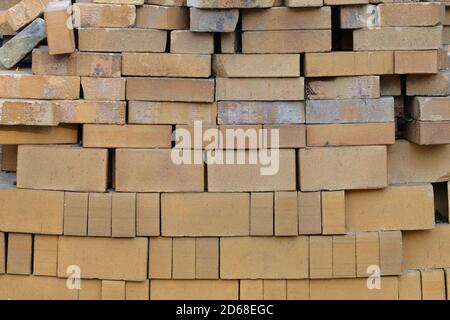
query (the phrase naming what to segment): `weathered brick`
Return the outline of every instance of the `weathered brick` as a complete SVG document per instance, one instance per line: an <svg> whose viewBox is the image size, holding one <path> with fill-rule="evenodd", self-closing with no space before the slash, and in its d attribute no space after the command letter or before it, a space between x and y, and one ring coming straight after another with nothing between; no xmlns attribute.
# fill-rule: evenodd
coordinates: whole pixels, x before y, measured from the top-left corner
<svg viewBox="0 0 450 320"><path fill-rule="evenodd" d="M128 123L149 124L191 124L194 120L202 121L203 124L216 124L217 108L215 103L196 103L174 102L159 102L137 101L129 101L128 110Z"/></svg>
<svg viewBox="0 0 450 320"><path fill-rule="evenodd" d="M179 53L202 54L212 54L214 51L214 39L213 34L209 33L201 33L193 32L186 30L175 30L170 33L170 51L173 53Z"/></svg>
<svg viewBox="0 0 450 320"><path fill-rule="evenodd" d="M181 7L167 7L156 5L145 5L137 8L136 27L140 28L157 29L164 30L185 29L189 28L189 12L187 8Z"/></svg>
<svg viewBox="0 0 450 320"><path fill-rule="evenodd" d="M382 97L377 99L355 99L333 100L310 100L306 101L306 124L318 123L320 124L337 123L353 123L386 122L394 122L394 101L392 97Z"/></svg>
<svg viewBox="0 0 450 320"><path fill-rule="evenodd" d="M164 52L166 47L167 38L166 35L166 31L150 29L126 28L80 28L78 34L78 47L80 51L120 52L126 51L139 52Z"/></svg>
<svg viewBox="0 0 450 320"><path fill-rule="evenodd" d="M188 0L186 5L190 7L201 8L206 8L210 9L221 8L261 8L272 7L274 0L256 0L252 1L230 0Z"/></svg>
<svg viewBox="0 0 450 320"><path fill-rule="evenodd" d="M173 78L141 78L127 77L127 100L138 100L184 102L214 102L214 79L195 79Z"/></svg>
<svg viewBox="0 0 450 320"><path fill-rule="evenodd" d="M256 54L215 54L213 60L213 68L214 74L218 77L240 78L269 77L300 77L300 55L296 54L270 54L266 55Z"/></svg>
<svg viewBox="0 0 450 320"><path fill-rule="evenodd" d="M289 100L304 100L304 78L300 77L296 78L216 78L216 100L232 100L237 101L241 100L260 101Z"/></svg>
<svg viewBox="0 0 450 320"><path fill-rule="evenodd" d="M8 21L11 27L16 31L28 24L42 14L46 6L51 0L22 0L15 5L8 9Z"/></svg>
<svg viewBox="0 0 450 320"><path fill-rule="evenodd" d="M72 18L69 12L71 4L71 1L62 1L58 2L50 2L47 7L44 13L48 46L50 55L54 55L71 53L75 51L75 39L73 27L69 22Z"/></svg>
<svg viewBox="0 0 450 320"><path fill-rule="evenodd" d="M76 3L73 7L73 11L75 15L76 28L127 28L135 25L136 19L136 7L132 5L101 4L81 3Z"/></svg>
<svg viewBox="0 0 450 320"><path fill-rule="evenodd" d="M418 74L423 73L428 74L433 73L437 73L439 69L439 55L438 50L426 50L424 51L395 51L394 55L395 63L394 61L395 71L396 74Z"/></svg>
<svg viewBox="0 0 450 320"><path fill-rule="evenodd" d="M222 101L218 103L218 124L255 124L262 123L266 124L297 123L305 123L305 106L303 102L293 102L289 101L283 102L269 102L263 101L259 102L249 101Z"/></svg>
<svg viewBox="0 0 450 320"><path fill-rule="evenodd" d="M246 31L251 30L289 30L312 29L331 29L331 7L325 7L309 9L294 9L283 7L274 7L269 9L256 9L243 11L242 16L242 30Z"/></svg>
<svg viewBox="0 0 450 320"><path fill-rule="evenodd" d="M242 33L242 53L292 53L315 52L323 52L331 50L331 30L288 30L286 31L247 31Z"/></svg>
<svg viewBox="0 0 450 320"><path fill-rule="evenodd" d="M206 78L211 75L211 55L182 54L165 53L123 53L122 58L122 72L124 75L139 76L166 77L175 77Z"/></svg>
<svg viewBox="0 0 450 320"><path fill-rule="evenodd" d="M190 8L190 30L197 32L231 32L235 31L239 17L239 10L235 9L215 10L205 10L193 8Z"/></svg>

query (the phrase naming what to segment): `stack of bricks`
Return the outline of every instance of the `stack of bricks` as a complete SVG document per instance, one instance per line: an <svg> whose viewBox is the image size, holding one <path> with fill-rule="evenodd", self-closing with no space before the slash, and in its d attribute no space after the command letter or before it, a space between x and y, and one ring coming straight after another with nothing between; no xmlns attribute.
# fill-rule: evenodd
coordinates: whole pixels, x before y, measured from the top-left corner
<svg viewBox="0 0 450 320"><path fill-rule="evenodd" d="M450 74L447 70L447 46L450 42L450 19L444 3L349 0L80 0L74 1L6 0L0 1L0 32L3 44L0 50L0 81L0 143L2 147L0 205L0 299L450 299L450 228L449 219L450 141ZM267 144L260 131L279 137L278 145ZM231 131L246 136L242 143L231 146L238 138L225 134ZM192 163L174 161L174 153L186 156ZM267 159L276 161L276 168L267 175ZM235 158L258 160L234 164ZM199 131L207 141L194 135Z"/></svg>

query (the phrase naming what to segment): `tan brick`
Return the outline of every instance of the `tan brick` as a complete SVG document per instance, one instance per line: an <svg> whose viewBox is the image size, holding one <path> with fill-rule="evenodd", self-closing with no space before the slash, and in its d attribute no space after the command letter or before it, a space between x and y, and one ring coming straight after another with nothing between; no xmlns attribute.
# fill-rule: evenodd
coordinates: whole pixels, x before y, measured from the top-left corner
<svg viewBox="0 0 450 320"><path fill-rule="evenodd" d="M147 194L140 193L136 195L136 236L156 236L160 235L160 198L159 194L155 193Z"/></svg>
<svg viewBox="0 0 450 320"><path fill-rule="evenodd" d="M315 280L310 280L310 299L313 300L398 300L398 281L397 277L384 277L382 280L382 285L380 290L371 290L367 288L367 278L355 279L337 279Z"/></svg>
<svg viewBox="0 0 450 320"><path fill-rule="evenodd" d="M136 7L132 5L101 4L81 3L76 3L73 7L75 15L76 28L127 28L135 25L136 19Z"/></svg>
<svg viewBox="0 0 450 320"><path fill-rule="evenodd" d="M388 148L388 180L389 184L408 183L431 182L436 182L447 181L448 173L450 170L450 146L446 145L426 146L419 146L404 140L397 140L396 143Z"/></svg>
<svg viewBox="0 0 450 320"><path fill-rule="evenodd" d="M225 33L220 33L220 45L221 53L237 53L238 51L240 35L238 32L229 32Z"/></svg>
<svg viewBox="0 0 450 320"><path fill-rule="evenodd" d="M172 262L173 238L165 238L161 237L153 238L153 237L149 239L149 279L168 279L172 278Z"/></svg>
<svg viewBox="0 0 450 320"><path fill-rule="evenodd" d="M43 99L78 99L80 95L80 77L59 77L55 76L33 75L25 73L6 72L0 72L0 96L4 98L12 98Z"/></svg>
<svg viewBox="0 0 450 320"><path fill-rule="evenodd" d="M388 74L394 74L394 57L392 51L380 51L378 52L341 52L319 53L309 53L305 54L305 76L312 77L361 75Z"/></svg>
<svg viewBox="0 0 450 320"><path fill-rule="evenodd" d="M112 237L127 238L132 238L136 236L136 194L132 193L112 193L111 212L111 233Z"/></svg>
<svg viewBox="0 0 450 320"><path fill-rule="evenodd" d="M301 279L308 278L308 268L309 264L308 251L309 244L308 237L232 237L228 238L221 238L220 261L221 279L258 279L263 278L268 279ZM239 260L239 264L235 263Z"/></svg>
<svg viewBox="0 0 450 320"><path fill-rule="evenodd" d="M173 238L172 273L172 278L177 279L195 279L196 265L196 238Z"/></svg>
<svg viewBox="0 0 450 320"><path fill-rule="evenodd" d="M126 78L112 78L86 77L81 78L81 83L83 91L84 98L90 100L125 100Z"/></svg>
<svg viewBox="0 0 450 320"><path fill-rule="evenodd" d="M284 2L287 7L295 8L306 7L322 7L324 4L324 0L285 0Z"/></svg>
<svg viewBox="0 0 450 320"><path fill-rule="evenodd" d="M419 270L408 270L398 277L399 285L399 300L422 300L421 276Z"/></svg>
<svg viewBox="0 0 450 320"><path fill-rule="evenodd" d="M240 280L239 283L239 296L240 300L262 300L263 298L263 290L264 292L263 280Z"/></svg>
<svg viewBox="0 0 450 320"><path fill-rule="evenodd" d="M94 278L117 280L142 281L146 280L147 266L148 239L144 238L125 239L88 237L60 237L58 247L58 277L67 277L66 270L69 265L78 265L82 271L82 277L87 279Z"/></svg>
<svg viewBox="0 0 450 320"><path fill-rule="evenodd" d="M242 30L289 30L312 29L331 29L331 7L325 7L309 9L292 9L284 7L275 7L268 9L258 9L243 11L242 18Z"/></svg>
<svg viewBox="0 0 450 320"><path fill-rule="evenodd" d="M7 264L7 274L17 274L28 275L32 273L32 260L33 250L32 245L33 239L33 235L29 234L9 233L8 236Z"/></svg>
<svg viewBox="0 0 450 320"><path fill-rule="evenodd" d="M111 193L89 193L89 197L88 204L89 202L88 217L88 236L96 236L111 237L112 211L112 198Z"/></svg>
<svg viewBox="0 0 450 320"><path fill-rule="evenodd" d="M116 190L122 192L173 192L204 191L204 171L203 164L182 164L178 165L172 162L171 155L171 150L162 150L152 149L143 150L123 149L116 150Z"/></svg>
<svg viewBox="0 0 450 320"><path fill-rule="evenodd" d="M442 268L446 268L450 260L450 256L448 253L448 242L450 231L448 224L441 223L436 225L434 229L423 231L410 231L402 233L403 247L403 268L407 269Z"/></svg>
<svg viewBox="0 0 450 320"><path fill-rule="evenodd" d="M33 252L34 256L33 261L33 274L36 275L57 276L57 262L58 240L58 236L36 235L34 238L34 247Z"/></svg>
<svg viewBox="0 0 450 320"><path fill-rule="evenodd" d="M395 125L392 121L391 123L377 123L331 124L321 124L307 125L306 128L307 146L341 146L382 145L395 144Z"/></svg>
<svg viewBox="0 0 450 320"><path fill-rule="evenodd" d="M23 0L8 9L8 21L11 27L16 31L20 29L31 22L36 18L43 13L49 0Z"/></svg>
<svg viewBox="0 0 450 320"><path fill-rule="evenodd" d="M445 277L444 270L440 269L434 270L420 270L421 275L422 293L422 300L446 300Z"/></svg>
<svg viewBox="0 0 450 320"><path fill-rule="evenodd" d="M87 235L88 221L88 193L84 193L66 192L64 199L64 235L74 235L85 236Z"/></svg>
<svg viewBox="0 0 450 320"><path fill-rule="evenodd" d="M173 102L158 102L136 101L129 101L128 110L128 123L151 124L192 124L194 120L201 121L205 125L216 124L217 108L215 103L195 103Z"/></svg>
<svg viewBox="0 0 450 320"><path fill-rule="evenodd" d="M134 148L171 148L172 132L172 128L168 126L138 125L97 125L83 125L83 147L92 147L115 148L125 147Z"/></svg>
<svg viewBox="0 0 450 320"><path fill-rule="evenodd" d="M380 21L380 26L384 27L391 26L395 27L408 26L434 26L439 24L443 21L444 15L444 5L441 3L383 3L378 5L378 13Z"/></svg>
<svg viewBox="0 0 450 320"><path fill-rule="evenodd" d="M261 8L272 7L274 0L257 0L249 2L245 2L238 0L188 0L186 5L190 7L201 8L209 8L213 9L218 8Z"/></svg>
<svg viewBox="0 0 450 320"><path fill-rule="evenodd" d="M333 238L330 236L313 236L309 238L309 269L311 279L316 279L331 278L333 274Z"/></svg>
<svg viewBox="0 0 450 320"><path fill-rule="evenodd" d="M287 300L309 300L309 290L310 292L309 284L309 280L287 280Z"/></svg>
<svg viewBox="0 0 450 320"><path fill-rule="evenodd" d="M36 126L32 127L28 126L0 126L0 144L6 145L13 144L53 144L76 143L78 142L77 129L75 126L67 125L62 125L57 127L46 127Z"/></svg>
<svg viewBox="0 0 450 320"><path fill-rule="evenodd" d="M38 49L34 49L32 55L32 74L43 75L76 76L99 77L120 77L121 73L121 54L105 53L99 53L77 52L69 55L61 56L52 56L50 55L47 47L39 47Z"/></svg>
<svg viewBox="0 0 450 320"><path fill-rule="evenodd" d="M361 29L353 31L353 50L357 51L370 50L415 50L438 49L442 43L442 26L438 26L434 27L389 27L373 29Z"/></svg>
<svg viewBox="0 0 450 320"><path fill-rule="evenodd" d="M253 164L248 163L239 165L233 164L207 164L208 176L208 191L224 191L228 192L235 191L290 191L296 189L295 172L295 155L293 150L279 149L279 164L278 171L272 175L261 175L263 169L272 172L273 167L271 168L265 166L260 162ZM268 151L266 150L251 150L249 151L239 150L234 152L234 157L246 158L253 157L260 157ZM216 159L225 159L225 152L216 151Z"/></svg>
<svg viewBox="0 0 450 320"><path fill-rule="evenodd" d="M283 125L272 124L274 125L269 124L262 127L267 130L268 134L268 142L267 144L271 146L276 143L275 140L272 144L271 134L272 136L272 130L277 130L279 137L279 148L301 148L306 146L306 126L302 125L290 124Z"/></svg>
<svg viewBox="0 0 450 320"><path fill-rule="evenodd" d="M167 7L156 5L146 5L137 7L136 15L136 27L140 28L157 29L166 30L185 29L189 28L189 12L187 8L181 7Z"/></svg>
<svg viewBox="0 0 450 320"><path fill-rule="evenodd" d="M118 281L102 280L102 300L125 300L125 281Z"/></svg>
<svg viewBox="0 0 450 320"><path fill-rule="evenodd" d="M170 51L173 53L205 54L212 54L214 51L214 39L213 34L209 33L201 33L193 32L186 30L175 30L170 33Z"/></svg>
<svg viewBox="0 0 450 320"><path fill-rule="evenodd" d="M125 299L128 300L149 300L150 289L149 286L149 282L147 279L146 281L140 282L126 282L125 285Z"/></svg>
<svg viewBox="0 0 450 320"><path fill-rule="evenodd" d="M181 193L177 194L163 194L161 198L161 206L162 236L242 236L249 235L249 227L250 215L249 211L250 205L249 194L241 193ZM203 223L205 219L209 220L207 224Z"/></svg>
<svg viewBox="0 0 450 320"><path fill-rule="evenodd" d="M299 191L298 194L299 226L299 234L322 234L322 224L321 201L321 192L303 192Z"/></svg>
<svg viewBox="0 0 450 320"><path fill-rule="evenodd" d="M429 121L446 121L450 120L450 99L447 97L414 97L412 102L405 105L408 112L414 120Z"/></svg>
<svg viewBox="0 0 450 320"><path fill-rule="evenodd" d="M11 188L4 188L0 190L0 204L4 211L0 217L0 230L7 232L34 233L35 234L63 234L63 228L64 192L54 191L32 190L27 190Z"/></svg>
<svg viewBox="0 0 450 320"><path fill-rule="evenodd" d="M317 79L319 80L312 79L306 82L308 99L341 99L364 98L378 98L380 95L380 80L378 76L361 76L357 77L340 77L325 79Z"/></svg>
<svg viewBox="0 0 450 320"><path fill-rule="evenodd" d="M297 78L256 78L252 79L240 78L233 79L227 78L216 78L216 100L250 100L254 101L293 100L304 100L304 78L299 77Z"/></svg>
<svg viewBox="0 0 450 320"><path fill-rule="evenodd" d="M81 0L82 3L83 2L104 3L115 4L122 4L139 5L143 5L145 1L146 0ZM76 1L79 2L80 2L79 0ZM154 1L156 0L151 0Z"/></svg>
<svg viewBox="0 0 450 320"><path fill-rule="evenodd" d="M426 50L424 51L395 51L394 56L395 73L400 74L418 74L423 73L427 74L432 73L437 73L439 68L438 66L439 62L439 56L437 50Z"/></svg>
<svg viewBox="0 0 450 320"><path fill-rule="evenodd" d="M0 8L0 34L3 36L15 35L16 33L11 27L8 22L8 15L6 10Z"/></svg>
<svg viewBox="0 0 450 320"><path fill-rule="evenodd" d="M419 145L435 145L446 144L450 143L450 121L434 121L432 122L420 121L407 122L404 130L406 139Z"/></svg>
<svg viewBox="0 0 450 320"><path fill-rule="evenodd" d="M356 239L354 233L350 233L345 235L336 235L332 237L333 245L333 277L336 278L356 278Z"/></svg>
<svg viewBox="0 0 450 320"><path fill-rule="evenodd" d="M20 188L29 188L74 191L98 191L103 192L106 190L107 176L107 149L85 149L76 147L48 146L20 146L18 154L18 165L17 186Z"/></svg>
<svg viewBox="0 0 450 320"><path fill-rule="evenodd" d="M237 300L239 295L239 281L225 280L152 280L150 286L150 299L153 300Z"/></svg>
<svg viewBox="0 0 450 320"><path fill-rule="evenodd" d="M286 31L247 31L242 33L242 53L292 53L315 52L323 52L331 50L331 30L288 30Z"/></svg>
<svg viewBox="0 0 450 320"><path fill-rule="evenodd" d="M1 299L10 300L77 300L79 292L83 297L87 295L91 285L88 281L83 282L84 285L80 291L76 290L68 290L66 280L54 277L40 276L4 275L0 277L0 295Z"/></svg>
<svg viewBox="0 0 450 320"><path fill-rule="evenodd" d="M292 192L274 192L274 230L276 236L296 236L299 234L298 229L298 205L297 192L296 191Z"/></svg>
<svg viewBox="0 0 450 320"><path fill-rule="evenodd" d="M214 79L195 79L173 78L141 78L127 77L127 100L141 100L183 102L214 102Z"/></svg>
<svg viewBox="0 0 450 320"><path fill-rule="evenodd" d="M324 191L321 196L322 202L322 234L344 234L346 231L346 216L345 199L345 195L344 191L334 191L328 192Z"/></svg>
<svg viewBox="0 0 450 320"><path fill-rule="evenodd" d="M287 296L287 285L286 280L263 280L263 299L266 300L286 300Z"/></svg>
<svg viewBox="0 0 450 320"><path fill-rule="evenodd" d="M380 263L381 275L398 275L402 273L402 236L400 231L379 231L380 249Z"/></svg>
<svg viewBox="0 0 450 320"><path fill-rule="evenodd" d="M61 1L57 2L50 2L46 8L44 14L45 19L48 48L51 55L71 53L75 51L75 38L73 29L71 25L68 25L68 21L70 21L71 17L69 13L69 9L71 5L71 1Z"/></svg>
<svg viewBox="0 0 450 320"><path fill-rule="evenodd" d="M211 55L180 54L168 53L124 53L122 60L122 71L124 75L162 77L175 77L206 78L211 75Z"/></svg>
<svg viewBox="0 0 450 320"><path fill-rule="evenodd" d="M273 193L269 192L265 193L258 193L252 192L250 200L251 200L250 207L250 235L254 236L263 235L269 236L274 235L274 197Z"/></svg>
<svg viewBox="0 0 450 320"><path fill-rule="evenodd" d="M215 54L213 60L213 68L214 74L218 77L240 78L269 77L300 77L300 55L296 54L269 54L265 55L257 54Z"/></svg>
<svg viewBox="0 0 450 320"><path fill-rule="evenodd" d="M423 185L405 185L391 186L382 190L372 190L350 191L346 193L346 220L348 230L353 231L399 230L417 230L432 229L434 226L434 213L433 192L431 184L425 184ZM414 206L410 205L414 201Z"/></svg>
<svg viewBox="0 0 450 320"><path fill-rule="evenodd" d="M22 0L3 0L1 4L0 5L0 10L6 10L17 4L17 3L21 1Z"/></svg>
<svg viewBox="0 0 450 320"><path fill-rule="evenodd" d="M80 51L121 52L125 51L140 52L165 52L167 38L166 35L166 31L151 29L127 28L79 28L78 48Z"/></svg>
<svg viewBox="0 0 450 320"><path fill-rule="evenodd" d="M347 189L360 189L383 188L387 186L387 154L385 146L368 146L364 147L344 147L300 149L299 153L300 177L300 187L302 191L332 190Z"/></svg>
<svg viewBox="0 0 450 320"><path fill-rule="evenodd" d="M367 277L372 273L369 269L370 266L380 266L380 251L379 236L378 232L356 232L356 265L357 277Z"/></svg>
<svg viewBox="0 0 450 320"><path fill-rule="evenodd" d="M16 145L3 145L2 147L1 164L1 170L4 171L8 171L15 172L17 168L17 156L18 146Z"/></svg>
<svg viewBox="0 0 450 320"><path fill-rule="evenodd" d="M57 101L57 115L61 122L66 123L86 123L109 124L125 124L125 116L126 102L116 101L99 101L77 100L72 101L68 100L63 101Z"/></svg>
<svg viewBox="0 0 450 320"><path fill-rule="evenodd" d="M196 279L219 279L219 238L196 238Z"/></svg>

